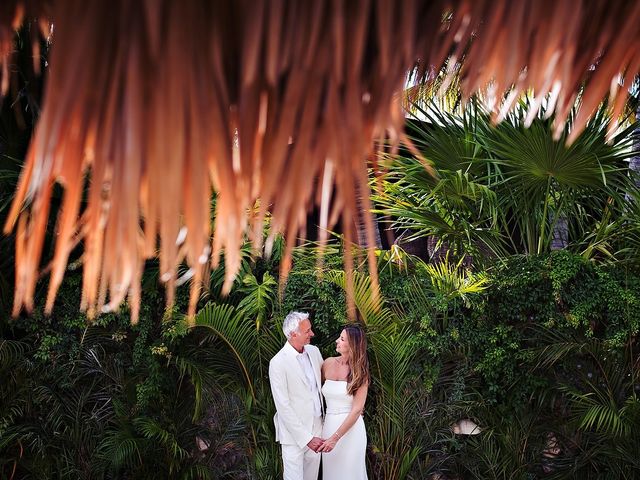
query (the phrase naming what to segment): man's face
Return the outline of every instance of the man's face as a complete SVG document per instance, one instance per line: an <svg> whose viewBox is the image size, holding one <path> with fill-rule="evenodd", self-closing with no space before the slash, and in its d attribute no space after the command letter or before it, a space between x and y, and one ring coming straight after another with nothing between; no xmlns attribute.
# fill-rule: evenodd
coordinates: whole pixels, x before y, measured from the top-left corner
<svg viewBox="0 0 640 480"><path fill-rule="evenodd" d="M312 329L310 320L306 319L299 323L297 331L293 332L293 336L297 345L301 347L310 343L311 339L314 335Z"/></svg>

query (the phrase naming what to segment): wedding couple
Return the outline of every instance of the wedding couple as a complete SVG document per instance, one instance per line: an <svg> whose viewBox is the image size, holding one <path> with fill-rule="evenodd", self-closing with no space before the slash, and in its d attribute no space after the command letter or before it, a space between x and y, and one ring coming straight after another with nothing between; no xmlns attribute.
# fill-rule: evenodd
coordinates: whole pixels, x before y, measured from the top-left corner
<svg viewBox="0 0 640 480"><path fill-rule="evenodd" d="M323 480L367 480L365 467L366 433L362 415L369 383L369 369L366 351L366 337L359 327L351 325L344 328L336 342L336 350L339 355L324 360L318 348L309 344L314 335L308 313L292 312L283 321L283 330L288 342L272 359L269 366L269 376L277 413L274 418L276 429L276 440L281 444L284 469L284 480L317 480L321 457ZM326 412L323 408L323 395L326 402Z"/></svg>

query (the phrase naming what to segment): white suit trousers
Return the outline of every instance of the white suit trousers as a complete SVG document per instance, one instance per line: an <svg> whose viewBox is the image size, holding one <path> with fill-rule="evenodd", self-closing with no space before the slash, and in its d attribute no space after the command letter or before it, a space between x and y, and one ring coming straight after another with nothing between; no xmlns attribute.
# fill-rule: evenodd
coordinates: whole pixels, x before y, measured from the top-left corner
<svg viewBox="0 0 640 480"><path fill-rule="evenodd" d="M306 446L301 448L294 444L281 444L284 469L283 480L317 480L320 466L321 454L313 451ZM314 418L313 435L319 437L322 432L322 417Z"/></svg>

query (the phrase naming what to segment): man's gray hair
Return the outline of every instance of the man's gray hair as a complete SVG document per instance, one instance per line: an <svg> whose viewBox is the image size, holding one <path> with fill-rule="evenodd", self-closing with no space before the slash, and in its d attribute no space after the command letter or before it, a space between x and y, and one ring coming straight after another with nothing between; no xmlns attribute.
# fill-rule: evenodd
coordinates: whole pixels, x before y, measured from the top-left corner
<svg viewBox="0 0 640 480"><path fill-rule="evenodd" d="M291 311L284 319L282 328L283 332L287 339L289 339L292 333L298 329L300 323L305 320L309 319L309 314L304 312Z"/></svg>

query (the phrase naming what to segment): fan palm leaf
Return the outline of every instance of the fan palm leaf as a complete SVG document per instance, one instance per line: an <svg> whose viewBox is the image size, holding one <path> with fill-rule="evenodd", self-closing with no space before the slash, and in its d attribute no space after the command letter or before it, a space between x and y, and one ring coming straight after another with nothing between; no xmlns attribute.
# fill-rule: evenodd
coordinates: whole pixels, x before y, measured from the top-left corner
<svg viewBox="0 0 640 480"><path fill-rule="evenodd" d="M511 253L541 253L550 250L554 236L568 237L569 247L588 256L609 259L628 258L637 244L633 208L624 198L638 198L638 190L625 163L634 153L630 134L634 125L621 128L607 140L608 113L604 105L570 145L566 141L573 127L569 121L559 139L554 137L553 118L542 107L536 113L526 99L496 127L489 116L476 101L460 116L430 108L422 111L427 123L413 122L410 132L414 143L439 174L435 177L428 175L419 158L400 156L383 179L383 192L375 197L379 210L391 216L395 228L411 229L411 237L436 236L440 244L460 257L467 253L475 257L501 257Z"/></svg>
<svg viewBox="0 0 640 480"><path fill-rule="evenodd" d="M528 128L524 128L525 114L523 107L508 115L505 121L494 128L487 122L483 122L477 138L491 155L486 164L493 169L495 176L494 184L507 225L515 225L521 234L523 245L527 253L540 253L549 249L552 229L560 216L568 217L573 223L575 239L580 240L595 222L579 213L586 212L597 219L606 213L612 199L619 209L623 205L625 193L633 189L625 162L632 154L629 128L623 130L613 137L611 144L606 142L606 113L602 108L572 144L567 146L565 140L570 133L570 124L566 127L560 139L553 139L552 119L545 119L543 111Z"/></svg>
<svg viewBox="0 0 640 480"><path fill-rule="evenodd" d="M373 198L380 207L377 211L391 216L394 228L405 228L414 233L409 237L434 236L439 240L438 246L442 246L462 256L466 253L478 256L479 250L500 255L505 253L504 239L497 227L501 213L488 168L483 161L488 155L477 138L479 124L485 120L478 112L478 108L473 104L461 115L440 111L432 105L429 109L419 109L426 122L414 122L409 124L411 140L437 172L435 178L424 169L423 160L403 155L395 157L388 174L382 177L384 190Z"/></svg>
<svg viewBox="0 0 640 480"><path fill-rule="evenodd" d="M414 145L423 153L425 158L438 170L469 172L475 176L485 173L483 165L477 161L486 157L484 146L476 141L476 137L486 117L475 97L462 113L458 114L440 109L435 104L431 104L426 108L416 107L423 121L416 120L408 122L409 137ZM427 181L427 174L420 177Z"/></svg>

